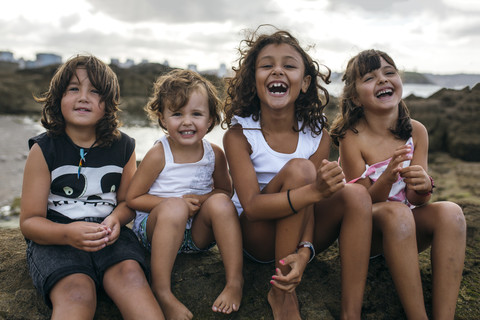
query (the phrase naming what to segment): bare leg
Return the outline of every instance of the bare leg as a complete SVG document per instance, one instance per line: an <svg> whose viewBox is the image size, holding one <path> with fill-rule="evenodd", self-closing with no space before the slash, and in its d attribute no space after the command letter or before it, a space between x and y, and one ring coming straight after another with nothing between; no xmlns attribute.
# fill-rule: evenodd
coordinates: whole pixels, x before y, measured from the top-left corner
<svg viewBox="0 0 480 320"><path fill-rule="evenodd" d="M297 214L291 215L273 222L275 242L274 244L275 260L275 265L284 276L289 273L291 269L289 265L284 265L280 264L280 260L295 252L298 244L307 231L313 238L313 205L300 209ZM264 189L263 192L268 193L281 192L311 183L316 175L316 170L311 162L300 159L295 159L288 162L277 175ZM275 320L284 320L301 319L298 300L295 290L288 292L272 286L268 294L268 300L272 310Z"/></svg>
<svg viewBox="0 0 480 320"><path fill-rule="evenodd" d="M152 250L151 255L152 283L152 289L161 307L166 319L192 319L193 315L184 304L181 303L173 294L171 290L171 275L176 256L184 237L184 232L188 216L188 208L184 201L180 198L171 198L163 201L156 207L151 212L147 221L147 233L151 241Z"/></svg>
<svg viewBox="0 0 480 320"><path fill-rule="evenodd" d="M346 185L343 189L335 194L330 198L315 204L315 245L318 250L325 250L338 236L340 249L342 288L342 306L341 319L360 319L362 303L368 268L371 240L372 224L371 199L366 189L359 185Z"/></svg>
<svg viewBox="0 0 480 320"><path fill-rule="evenodd" d="M96 289L94 281L87 274L72 274L64 278L57 282L51 291L50 296L53 306L52 319L93 319L96 308Z"/></svg>
<svg viewBox="0 0 480 320"><path fill-rule="evenodd" d="M440 319L453 319L455 314L456 304L462 276L462 272L464 264L466 241L466 224L464 215L460 207L452 202L438 202L414 209L414 213L417 229L417 233L418 247L422 250L431 243L431 258L433 278L433 318L437 320Z"/></svg>
<svg viewBox="0 0 480 320"><path fill-rule="evenodd" d="M135 260L125 260L109 268L105 273L103 282L105 290L112 299L121 312L123 319L165 319L161 310L151 290L148 282L140 265Z"/></svg>
<svg viewBox="0 0 480 320"><path fill-rule="evenodd" d="M213 311L229 314L239 309L243 291L243 276L242 272L243 266L242 238L241 235L240 224L236 210L230 198L224 194L215 194L208 198L203 204L192 225L192 237L197 247L202 248L206 247L214 240L216 241L224 264L225 270L226 284L223 290L214 302L212 306Z"/></svg>
<svg viewBox="0 0 480 320"><path fill-rule="evenodd" d="M423 294L418 261L418 254L415 230L415 222L411 210L405 204L398 202L381 202L373 205L373 219L374 231L372 241L372 256L383 252L398 294L403 307L408 319L427 319L424 303Z"/></svg>

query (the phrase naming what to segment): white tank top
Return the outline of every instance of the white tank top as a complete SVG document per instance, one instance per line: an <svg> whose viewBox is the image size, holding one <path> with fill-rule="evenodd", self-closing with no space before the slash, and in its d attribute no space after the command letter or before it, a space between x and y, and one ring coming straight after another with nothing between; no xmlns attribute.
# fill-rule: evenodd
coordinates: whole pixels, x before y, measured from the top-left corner
<svg viewBox="0 0 480 320"><path fill-rule="evenodd" d="M323 132L318 135L312 134L309 128L305 128L303 132L299 132L299 137L297 147L294 152L289 154L277 152L270 148L262 133L259 121L254 121L251 116L246 118L235 116L232 119L232 125L239 124L243 127L243 133L252 149L250 157L256 173L259 186L261 191L270 181L283 167L290 159L298 158L309 159L317 150L321 140ZM235 192L232 199L237 209L239 216L243 211L237 193ZM301 127L302 123L300 121L297 126Z"/></svg>
<svg viewBox="0 0 480 320"><path fill-rule="evenodd" d="M214 186L213 175L215 164L215 155L211 145L207 140L202 139L204 152L202 159L197 162L191 163L175 163L170 147L167 136L163 136L162 138L158 139L155 143L161 142L164 150L165 166L153 183L147 194L155 195L161 197L180 197L186 194L191 194L202 195L211 192ZM137 211L133 229L137 229L143 219L148 213ZM191 220L187 225L187 229L191 227Z"/></svg>

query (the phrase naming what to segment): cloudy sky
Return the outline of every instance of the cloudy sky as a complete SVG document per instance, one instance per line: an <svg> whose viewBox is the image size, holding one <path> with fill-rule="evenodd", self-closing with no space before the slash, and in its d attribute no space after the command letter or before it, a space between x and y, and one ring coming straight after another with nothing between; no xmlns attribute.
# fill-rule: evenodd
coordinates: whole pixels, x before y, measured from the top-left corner
<svg viewBox="0 0 480 320"><path fill-rule="evenodd" d="M77 53L91 53L110 63L110 58L118 58L122 62L129 58L138 63L143 59L161 63L167 60L171 66L184 68L189 64L196 64L199 70L216 69L221 62L230 67L238 57L236 50L247 29L254 29L260 24L272 24L293 33L304 46L314 46L308 51L316 60L341 73L349 58L361 50L371 48L383 49L394 58L398 67L404 70L441 74L464 73L480 73L480 0L404 0L392 1L370 0L248 0L77 0L4 0L0 6L0 51L12 51L16 59L35 60L35 53L48 52L61 55L64 60Z"/></svg>

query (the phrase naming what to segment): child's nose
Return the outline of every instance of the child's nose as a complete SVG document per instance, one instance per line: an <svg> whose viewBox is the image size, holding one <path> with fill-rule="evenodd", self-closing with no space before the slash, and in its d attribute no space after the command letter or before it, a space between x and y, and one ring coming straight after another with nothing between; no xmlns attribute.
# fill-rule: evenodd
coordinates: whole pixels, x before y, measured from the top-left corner
<svg viewBox="0 0 480 320"><path fill-rule="evenodd" d="M272 74L277 75L283 75L284 73L283 68L279 65L278 65L274 67L272 71Z"/></svg>

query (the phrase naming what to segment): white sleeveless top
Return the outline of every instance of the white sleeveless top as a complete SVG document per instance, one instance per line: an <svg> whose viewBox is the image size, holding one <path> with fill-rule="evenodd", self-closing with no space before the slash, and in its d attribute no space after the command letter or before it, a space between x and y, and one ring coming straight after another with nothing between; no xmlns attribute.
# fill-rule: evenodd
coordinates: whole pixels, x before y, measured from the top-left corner
<svg viewBox="0 0 480 320"><path fill-rule="evenodd" d="M170 147L167 136L163 136L162 138L158 139L155 143L161 142L164 150L165 166L153 183L148 192L149 194L167 198L170 197L180 197L186 194L191 194L202 195L211 192L214 186L213 175L215 164L215 155L211 145L207 140L202 139L204 152L202 159L197 162L191 163L175 163ZM133 230L138 229L141 222L148 213L137 211L134 223ZM188 230L191 226L191 218L186 226Z"/></svg>
<svg viewBox="0 0 480 320"><path fill-rule="evenodd" d="M259 186L261 191L270 181L285 165L290 159L298 158L309 159L317 150L321 140L323 132L318 135L312 134L309 128L305 128L304 131L300 132L296 150L292 154L281 153L277 152L270 148L262 133L259 121L254 121L251 116L246 118L234 116L231 123L232 125L239 124L243 127L243 133L252 149L250 157L256 173ZM232 199L236 207L239 216L244 211L238 198L236 190ZM300 128L303 122L298 122Z"/></svg>

